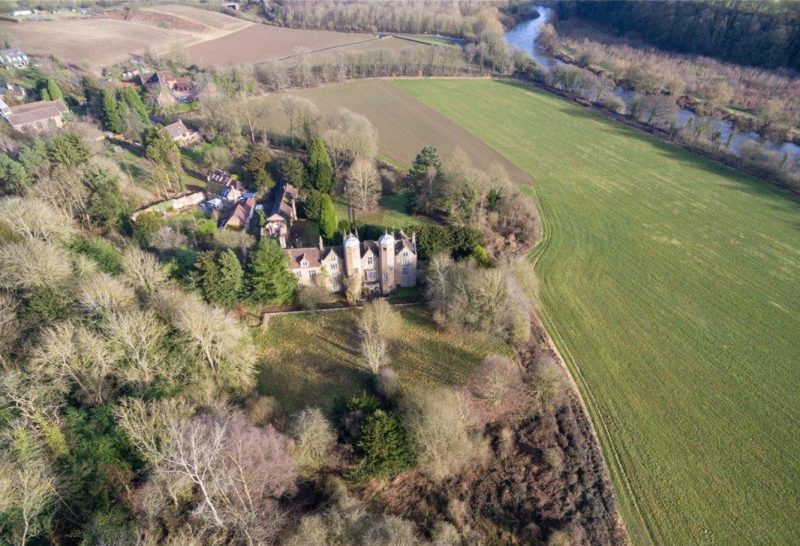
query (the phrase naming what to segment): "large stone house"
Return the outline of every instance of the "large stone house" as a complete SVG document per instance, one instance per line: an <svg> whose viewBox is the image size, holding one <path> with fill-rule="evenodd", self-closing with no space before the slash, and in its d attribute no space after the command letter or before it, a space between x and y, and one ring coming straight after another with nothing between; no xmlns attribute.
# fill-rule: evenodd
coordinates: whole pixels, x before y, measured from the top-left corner
<svg viewBox="0 0 800 546"><path fill-rule="evenodd" d="M409 237L401 230L396 238L394 234L386 233L376 241L360 241L357 235L349 234L344 238L343 245L324 247L321 240L319 247L294 248L286 249L289 259L289 267L301 286L308 286L318 282L323 272L327 275L328 288L333 291L344 290L346 279L358 276L362 279L365 292L387 294L399 287L411 287L417 285L417 251L415 233Z"/></svg>

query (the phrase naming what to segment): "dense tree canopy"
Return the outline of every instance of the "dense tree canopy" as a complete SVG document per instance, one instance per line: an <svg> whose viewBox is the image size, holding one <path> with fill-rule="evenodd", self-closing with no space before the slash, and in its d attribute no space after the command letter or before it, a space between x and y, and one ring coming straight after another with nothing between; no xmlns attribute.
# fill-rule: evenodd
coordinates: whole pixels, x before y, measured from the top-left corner
<svg viewBox="0 0 800 546"><path fill-rule="evenodd" d="M559 14L560 18L579 17L609 25L622 34L634 34L649 43L663 49L715 57L737 63L774 68L785 67L800 69L800 2L721 1L685 1L663 0L647 2L630 1L579 1L559 2Z"/></svg>

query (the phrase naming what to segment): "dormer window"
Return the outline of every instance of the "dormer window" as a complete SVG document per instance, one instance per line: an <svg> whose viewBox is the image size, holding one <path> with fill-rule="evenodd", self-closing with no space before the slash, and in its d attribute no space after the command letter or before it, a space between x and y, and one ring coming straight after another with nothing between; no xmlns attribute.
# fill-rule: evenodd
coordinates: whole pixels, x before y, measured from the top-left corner
<svg viewBox="0 0 800 546"><path fill-rule="evenodd" d="M404 251L403 254L404 257L408 257L408 251Z"/></svg>
<svg viewBox="0 0 800 546"><path fill-rule="evenodd" d="M373 258L374 257L370 256L368 257L367 258L367 264L369 265L373 265Z"/></svg>
<svg viewBox="0 0 800 546"><path fill-rule="evenodd" d="M306 268L308 267L308 262L306 260L302 260L301 263L301 267Z"/></svg>

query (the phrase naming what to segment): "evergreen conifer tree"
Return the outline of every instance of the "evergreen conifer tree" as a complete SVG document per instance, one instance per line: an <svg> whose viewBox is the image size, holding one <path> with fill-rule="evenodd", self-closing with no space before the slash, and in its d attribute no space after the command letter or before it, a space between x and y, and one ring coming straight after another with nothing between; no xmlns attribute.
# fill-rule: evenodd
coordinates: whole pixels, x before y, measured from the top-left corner
<svg viewBox="0 0 800 546"><path fill-rule="evenodd" d="M309 147L307 160L309 177L309 181L312 187L323 193L329 193L332 188L333 174L333 170L329 156L324 143L321 138L317 137L312 140Z"/></svg>
<svg viewBox="0 0 800 546"><path fill-rule="evenodd" d="M103 123L106 129L115 133L121 133L124 129L122 120L119 114L119 106L113 91L109 89L103 89L101 92L101 99Z"/></svg>
<svg viewBox="0 0 800 546"><path fill-rule="evenodd" d="M291 301L297 280L288 268L288 256L276 241L271 239L262 239L251 254L245 277L246 286L250 297L254 302L264 304L281 304Z"/></svg>
<svg viewBox="0 0 800 546"><path fill-rule="evenodd" d="M336 233L338 226L338 217L333 202L329 195L323 193L320 203L319 221L320 227L320 234L327 240L331 240Z"/></svg>
<svg viewBox="0 0 800 546"><path fill-rule="evenodd" d="M53 79L48 78L46 82L46 87L50 100L54 100L63 99L64 97L63 93L59 87Z"/></svg>

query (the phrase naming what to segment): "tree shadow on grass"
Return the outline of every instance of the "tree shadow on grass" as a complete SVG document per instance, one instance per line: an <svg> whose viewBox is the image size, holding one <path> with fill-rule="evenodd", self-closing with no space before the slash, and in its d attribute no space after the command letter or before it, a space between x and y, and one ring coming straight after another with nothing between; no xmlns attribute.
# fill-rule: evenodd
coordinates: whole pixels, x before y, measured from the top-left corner
<svg viewBox="0 0 800 546"><path fill-rule="evenodd" d="M326 320L319 315L314 315L320 321L320 330L309 336L299 330L289 344L296 351L286 354L279 353L275 358L262 361L258 373L256 389L260 394L276 397L288 415L311 405L329 409L337 396L345 396L369 388L372 380L371 374L358 365L357 343L353 320Z"/></svg>

